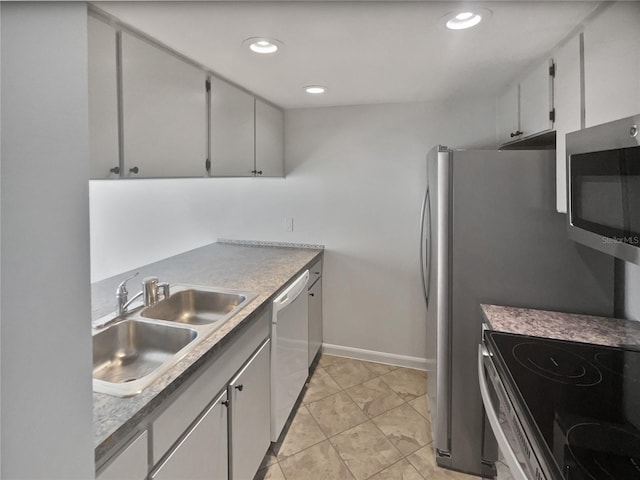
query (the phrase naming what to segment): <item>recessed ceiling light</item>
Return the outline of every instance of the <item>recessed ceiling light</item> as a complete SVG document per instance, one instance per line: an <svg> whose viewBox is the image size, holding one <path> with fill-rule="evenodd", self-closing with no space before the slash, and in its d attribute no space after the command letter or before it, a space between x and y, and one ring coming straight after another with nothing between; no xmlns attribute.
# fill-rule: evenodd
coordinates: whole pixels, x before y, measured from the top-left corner
<svg viewBox="0 0 640 480"><path fill-rule="evenodd" d="M243 45L247 46L251 51L255 53L266 54L271 54L277 52L281 48L283 44L278 40L268 38L264 37L253 37L247 39L243 41Z"/></svg>
<svg viewBox="0 0 640 480"><path fill-rule="evenodd" d="M476 26L483 20L491 16L492 12L486 9L474 9L473 11L469 10L468 11L456 12L445 15L443 18L446 28L453 30L460 30L470 28Z"/></svg>
<svg viewBox="0 0 640 480"><path fill-rule="evenodd" d="M322 94L326 92L326 87L318 85L308 85L310 86L305 86L304 89L307 93L311 94L316 95Z"/></svg>

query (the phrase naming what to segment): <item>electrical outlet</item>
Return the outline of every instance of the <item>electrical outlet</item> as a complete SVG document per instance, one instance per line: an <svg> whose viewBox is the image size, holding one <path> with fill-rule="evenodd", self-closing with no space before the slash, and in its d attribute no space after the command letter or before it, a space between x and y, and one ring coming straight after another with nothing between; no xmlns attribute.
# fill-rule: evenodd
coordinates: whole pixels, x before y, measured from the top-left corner
<svg viewBox="0 0 640 480"><path fill-rule="evenodd" d="M285 231L288 232L293 232L293 217L286 217L285 220Z"/></svg>

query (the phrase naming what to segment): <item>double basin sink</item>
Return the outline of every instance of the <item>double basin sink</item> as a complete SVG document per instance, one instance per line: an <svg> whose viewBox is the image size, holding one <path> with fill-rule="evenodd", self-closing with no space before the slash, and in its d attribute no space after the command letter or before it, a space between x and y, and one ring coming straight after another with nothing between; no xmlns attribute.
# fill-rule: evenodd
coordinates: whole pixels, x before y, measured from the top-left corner
<svg viewBox="0 0 640 480"><path fill-rule="evenodd" d="M171 286L172 294L154 305L136 309L126 314L112 319L93 332L93 391L124 397L138 394L173 366L211 333L231 318L257 296L253 293L226 289L176 284Z"/></svg>

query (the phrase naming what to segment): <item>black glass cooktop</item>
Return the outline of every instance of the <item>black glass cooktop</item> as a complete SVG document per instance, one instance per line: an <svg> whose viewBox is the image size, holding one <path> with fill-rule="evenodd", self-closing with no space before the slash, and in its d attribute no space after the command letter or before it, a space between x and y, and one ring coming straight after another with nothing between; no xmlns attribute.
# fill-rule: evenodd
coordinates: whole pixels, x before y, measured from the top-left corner
<svg viewBox="0 0 640 480"><path fill-rule="evenodd" d="M629 480L640 479L640 350L631 348L625 349L495 332L484 332L502 376L516 394L516 398L528 418L520 419L529 423L537 442L545 445L546 461L553 462L564 480Z"/></svg>

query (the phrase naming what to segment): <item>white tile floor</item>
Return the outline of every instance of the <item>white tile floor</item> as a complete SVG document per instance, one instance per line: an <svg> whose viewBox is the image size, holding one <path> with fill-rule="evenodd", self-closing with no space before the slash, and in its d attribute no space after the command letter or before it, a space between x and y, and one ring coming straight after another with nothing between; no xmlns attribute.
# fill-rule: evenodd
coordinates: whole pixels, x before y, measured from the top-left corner
<svg viewBox="0 0 640 480"><path fill-rule="evenodd" d="M268 453L260 470L254 480L481 480L476 477L440 468L435 464L426 391L426 373L421 371L338 357L323 355L291 424L277 451ZM512 480L505 476L501 465L500 480Z"/></svg>

